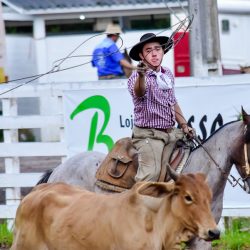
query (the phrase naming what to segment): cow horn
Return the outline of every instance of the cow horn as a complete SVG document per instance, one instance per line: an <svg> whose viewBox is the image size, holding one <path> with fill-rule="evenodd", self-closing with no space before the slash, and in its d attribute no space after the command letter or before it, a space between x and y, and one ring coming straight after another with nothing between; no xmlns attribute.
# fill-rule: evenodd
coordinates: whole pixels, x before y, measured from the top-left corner
<svg viewBox="0 0 250 250"><path fill-rule="evenodd" d="M179 174L173 170L169 164L167 164L166 169L167 167L167 172L171 179L173 179L175 181L179 178Z"/></svg>

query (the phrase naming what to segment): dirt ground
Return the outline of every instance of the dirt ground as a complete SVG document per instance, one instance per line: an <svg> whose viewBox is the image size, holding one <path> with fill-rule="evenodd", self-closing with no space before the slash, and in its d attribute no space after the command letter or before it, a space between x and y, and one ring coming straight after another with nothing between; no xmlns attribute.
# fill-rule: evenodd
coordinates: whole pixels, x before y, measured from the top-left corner
<svg viewBox="0 0 250 250"><path fill-rule="evenodd" d="M44 172L49 169L53 169L61 163L61 157L24 157L20 158L20 172L24 173L31 172ZM4 204L5 200L5 194L4 190L0 188L0 204ZM0 158L0 173L3 173L5 169L4 162L4 158ZM23 195L27 194L30 190L32 188L23 188L22 191L22 195Z"/></svg>

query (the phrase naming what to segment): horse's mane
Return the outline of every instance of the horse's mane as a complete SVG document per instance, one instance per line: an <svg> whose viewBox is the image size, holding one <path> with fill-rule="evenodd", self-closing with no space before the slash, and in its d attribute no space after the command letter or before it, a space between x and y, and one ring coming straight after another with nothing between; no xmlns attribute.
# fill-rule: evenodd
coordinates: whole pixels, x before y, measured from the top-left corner
<svg viewBox="0 0 250 250"><path fill-rule="evenodd" d="M248 123L247 128L245 135L245 143L250 143L250 123L249 125Z"/></svg>
<svg viewBox="0 0 250 250"><path fill-rule="evenodd" d="M206 143L208 140L225 127L233 123L239 122L241 120L234 120L236 121L231 121L227 123L226 123L221 126L211 134L203 141L202 140L202 144ZM201 147L200 143L197 147L193 148L192 152L193 151L194 151L199 148ZM249 141L250 139L250 128L249 130L248 128L247 133L249 136Z"/></svg>

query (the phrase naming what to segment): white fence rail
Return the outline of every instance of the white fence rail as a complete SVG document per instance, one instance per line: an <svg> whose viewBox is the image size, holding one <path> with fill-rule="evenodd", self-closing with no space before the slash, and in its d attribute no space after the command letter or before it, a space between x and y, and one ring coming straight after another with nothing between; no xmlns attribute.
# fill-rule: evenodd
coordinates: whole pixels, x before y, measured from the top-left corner
<svg viewBox="0 0 250 250"><path fill-rule="evenodd" d="M63 140L63 136L56 142L18 142L18 129L46 128L48 129L52 126L56 126L63 130L63 118L62 109L58 109L57 114L51 115L18 115L18 98L38 97L40 103L43 97L49 97L54 99L54 102L60 103L62 98L62 89L55 94L54 95L53 87L58 88L59 85L53 86L49 84L42 84L38 85L27 85L7 93L0 96L2 104L2 116L0 116L0 129L3 130L3 141L0 145L0 157L4 157L4 173L0 173L0 188L5 190L5 204L0 204L0 218L4 218L13 219L15 216L16 209L21 199L20 187L33 187L41 176L43 173L21 173L20 161L20 157L45 156L60 156L64 157L66 154L66 148ZM6 84L0 86L0 94L18 85Z"/></svg>
<svg viewBox="0 0 250 250"><path fill-rule="evenodd" d="M91 83L69 83L33 84L25 85L12 91L2 94L6 91L17 86L16 84L6 84L0 85L0 99L2 106L2 116L0 116L0 130L3 130L3 141L0 145L0 157L4 159L4 172L0 174L0 189L5 189L6 199L5 204L0 204L0 219L6 218L13 219L18 205L21 199L21 195L20 188L25 187L33 187L37 182L43 173L21 173L20 157L58 156L64 159L67 154L66 145L64 141L64 130L63 107L62 98L64 90L77 90L87 88L103 88L106 84L104 80L102 83L95 84ZM49 130L57 129L58 135L56 140L51 141L31 142L18 142L18 129L33 129L35 128ZM34 115L22 115L18 114L18 98L31 98L39 98L40 110L40 114ZM109 82L110 88L118 85Z"/></svg>

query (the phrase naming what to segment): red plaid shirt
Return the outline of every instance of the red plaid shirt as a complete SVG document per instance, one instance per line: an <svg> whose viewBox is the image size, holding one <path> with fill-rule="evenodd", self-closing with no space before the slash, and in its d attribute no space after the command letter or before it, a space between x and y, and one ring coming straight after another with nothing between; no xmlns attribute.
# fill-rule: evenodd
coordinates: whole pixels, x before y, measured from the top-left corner
<svg viewBox="0 0 250 250"><path fill-rule="evenodd" d="M171 81L172 87L165 90L159 88L154 71L147 71L145 76L146 90L145 95L141 97L137 97L134 91L134 87L138 74L135 70L128 80L128 89L132 97L134 105L134 125L139 127L156 128L164 129L174 127L176 121L175 117L174 106L177 102L175 95L174 88L174 77L170 69L161 67L161 72L167 76Z"/></svg>

